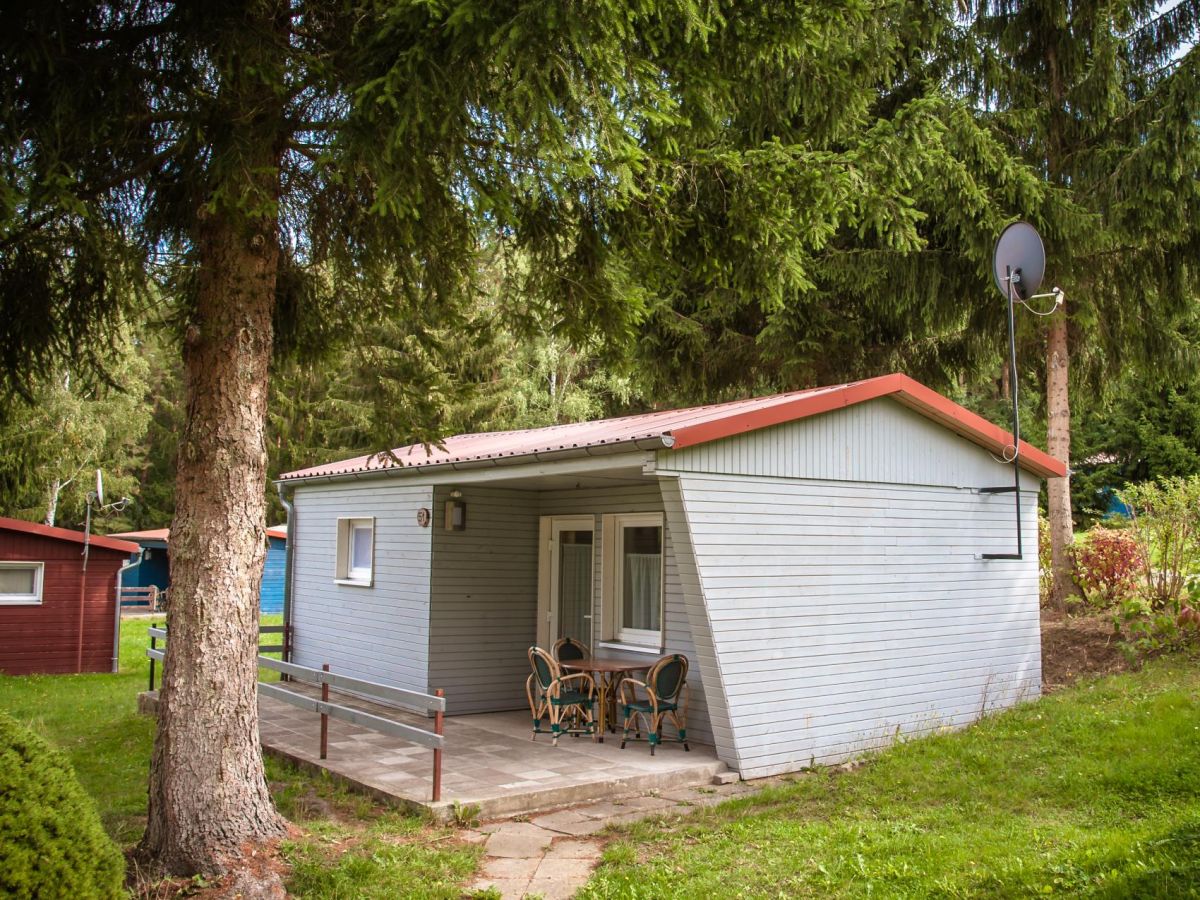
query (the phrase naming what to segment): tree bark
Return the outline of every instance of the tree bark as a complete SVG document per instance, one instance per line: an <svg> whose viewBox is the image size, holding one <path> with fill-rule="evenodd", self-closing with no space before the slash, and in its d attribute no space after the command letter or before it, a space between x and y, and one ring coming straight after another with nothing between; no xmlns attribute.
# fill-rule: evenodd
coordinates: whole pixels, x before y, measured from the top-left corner
<svg viewBox="0 0 1200 900"><path fill-rule="evenodd" d="M1047 342L1047 433L1048 453L1070 468L1070 436L1068 314L1064 304L1051 319ZM1069 473L1067 477L1048 479L1048 515L1051 540L1051 607L1066 612L1069 598L1080 593L1074 580L1071 553L1074 535ZM1064 157L1064 120L1067 115L1066 90L1058 60L1057 46L1052 42L1047 46L1046 59L1052 105L1048 125L1047 167L1050 181L1062 184L1062 161Z"/></svg>
<svg viewBox="0 0 1200 900"><path fill-rule="evenodd" d="M44 524L48 526L54 526L56 521L58 501L62 486L61 480L56 478L52 482L48 490L47 509L44 519Z"/></svg>
<svg viewBox="0 0 1200 900"><path fill-rule="evenodd" d="M257 696L258 598L265 552L265 421L272 336L272 309L278 265L278 238L264 227L252 235L220 219L202 225L196 249L200 261L195 315L185 337L186 420L179 451L176 487L177 506L171 529L171 603L167 618L169 632L151 773L148 826L140 850L164 870L180 874L221 871L222 859L238 855L244 843L281 834L283 826L267 791L259 742Z"/></svg>
<svg viewBox="0 0 1200 900"><path fill-rule="evenodd" d="M179 450L175 514L171 529L171 603L167 618L169 632L150 781L148 826L140 850L159 867L177 874L220 872L223 859L240 855L244 842L281 835L284 824L274 809L266 785L259 742L257 696L258 598L265 552L265 421L272 336L272 309L278 265L278 238L265 227L252 234L219 219L202 225L198 240L199 278L194 319L185 338L186 421Z"/></svg>
<svg viewBox="0 0 1200 900"><path fill-rule="evenodd" d="M1051 318L1047 342L1047 441L1050 455L1069 466L1070 458L1070 430L1068 332L1068 320L1064 309ZM1073 524L1069 476L1048 479L1048 513L1050 529L1053 584L1051 594L1051 605L1062 612L1066 610L1069 598L1079 592L1074 580L1071 553L1073 541Z"/></svg>

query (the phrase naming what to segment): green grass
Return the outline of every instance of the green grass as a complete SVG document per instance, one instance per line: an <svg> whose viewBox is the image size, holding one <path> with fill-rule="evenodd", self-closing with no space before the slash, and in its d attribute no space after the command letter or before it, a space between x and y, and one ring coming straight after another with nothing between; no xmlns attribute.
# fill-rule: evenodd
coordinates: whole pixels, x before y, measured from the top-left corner
<svg viewBox="0 0 1200 900"><path fill-rule="evenodd" d="M0 676L0 706L67 753L86 791L96 800L105 829L123 846L139 839L145 823L147 777L154 721L136 714L136 694L147 688L148 662L144 655L148 642L146 630L151 620L138 618L122 621L120 674Z"/></svg>
<svg viewBox="0 0 1200 900"><path fill-rule="evenodd" d="M462 883L474 874L480 848L463 846L453 830L425 825L413 817L392 813L381 816L365 828L354 829L331 823L310 825L305 841L285 843L284 852L294 868L287 888L296 898L421 898L455 900L463 896Z"/></svg>
<svg viewBox="0 0 1200 900"><path fill-rule="evenodd" d="M1105 897L1200 897L1200 668L1195 661L1173 656L1150 663L1143 671L1091 682L990 719L966 731L910 742L878 756L853 773L816 773L687 818L640 823L612 844L582 897L1013 897L1060 894Z"/></svg>
<svg viewBox="0 0 1200 900"><path fill-rule="evenodd" d="M417 818L383 810L364 796L350 793L327 776L307 774L286 763L268 757L265 769L276 805L287 818L304 826L304 837L286 842L281 849L295 869L288 889L299 898L344 898L398 896L421 898L459 897L462 883L476 868L479 849L459 842L453 831L433 827ZM148 770L154 731L154 720L136 714L136 694L148 687L147 633L150 618L123 620L119 674L23 676L0 676L0 706L67 753L86 791L94 798L106 830L123 847L138 841L145 826ZM263 616L263 624L278 624L281 616ZM277 678L277 674L260 669L260 676Z"/></svg>

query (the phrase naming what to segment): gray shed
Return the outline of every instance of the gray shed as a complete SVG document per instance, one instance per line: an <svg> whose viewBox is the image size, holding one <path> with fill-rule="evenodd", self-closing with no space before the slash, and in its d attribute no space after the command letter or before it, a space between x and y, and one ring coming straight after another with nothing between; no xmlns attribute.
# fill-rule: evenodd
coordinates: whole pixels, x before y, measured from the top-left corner
<svg viewBox="0 0 1200 900"><path fill-rule="evenodd" d="M648 660L664 652L681 652L691 660L689 732L745 778L837 761L905 735L964 725L991 711L1040 694L1038 555L1031 549L1020 559L986 559L985 554L1011 554L1017 544L1013 494L980 490L1013 483L1012 435L901 374L854 383L710 406L523 431L455 436L436 449L419 445L285 474L279 482L292 499L292 660L418 691L445 690L452 716L525 708L526 648L569 634L603 655ZM1065 474L1061 462L1022 442L1020 511L1028 548L1036 544L1039 479Z"/></svg>

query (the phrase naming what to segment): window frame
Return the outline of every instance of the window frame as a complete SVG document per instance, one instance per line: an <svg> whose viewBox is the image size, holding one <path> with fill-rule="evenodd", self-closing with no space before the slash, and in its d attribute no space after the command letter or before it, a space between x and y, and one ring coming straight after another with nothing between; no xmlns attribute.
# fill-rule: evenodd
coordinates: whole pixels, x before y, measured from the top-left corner
<svg viewBox="0 0 1200 900"><path fill-rule="evenodd" d="M31 593L25 594L0 593L0 605L9 606L40 606L43 602L45 561L2 560L0 564L0 569L34 569L34 588Z"/></svg>
<svg viewBox="0 0 1200 900"><path fill-rule="evenodd" d="M374 579L374 561L376 521L374 517L351 516L337 518L336 541L336 559L334 579L337 584L358 587L372 587ZM369 566L354 566L354 540L355 532L361 529L369 529L370 533Z"/></svg>
<svg viewBox="0 0 1200 900"><path fill-rule="evenodd" d="M660 511L605 514L602 533L605 581L604 594L605 625L603 633L607 642L620 648L660 653L665 646L666 630L666 592L665 588L666 552L666 533L664 516ZM658 630L625 628L623 623L624 603L623 530L628 527L657 527L660 531L659 612L660 626Z"/></svg>

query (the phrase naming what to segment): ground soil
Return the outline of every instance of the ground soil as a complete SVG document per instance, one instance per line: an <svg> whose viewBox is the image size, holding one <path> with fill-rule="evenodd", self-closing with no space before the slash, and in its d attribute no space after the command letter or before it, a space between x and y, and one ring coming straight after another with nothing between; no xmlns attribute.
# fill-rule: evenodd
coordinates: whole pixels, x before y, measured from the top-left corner
<svg viewBox="0 0 1200 900"><path fill-rule="evenodd" d="M138 900L179 900L186 897L195 900L284 900L287 896L284 883L290 869L279 853L277 840L263 844L246 843L240 856L226 862L227 870L224 875L208 878L150 878L132 867L126 885ZM297 838L303 833L295 826L289 826L287 837Z"/></svg>
<svg viewBox="0 0 1200 900"><path fill-rule="evenodd" d="M1044 609L1041 616L1043 693L1051 693L1071 684L1081 677L1104 675L1128 670L1130 665L1118 646L1111 620L1105 615L1068 615Z"/></svg>

